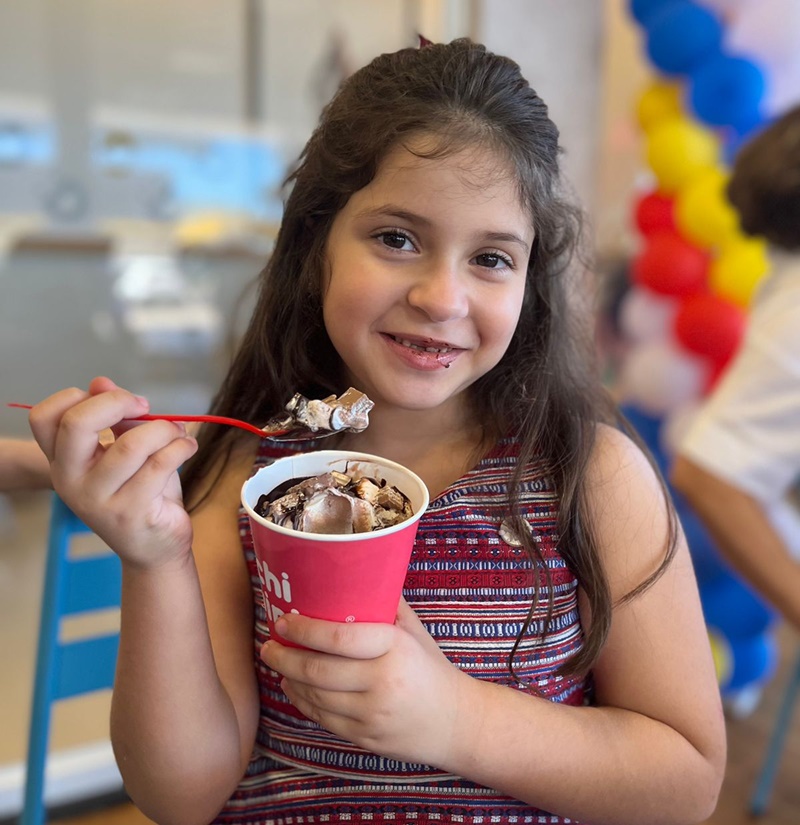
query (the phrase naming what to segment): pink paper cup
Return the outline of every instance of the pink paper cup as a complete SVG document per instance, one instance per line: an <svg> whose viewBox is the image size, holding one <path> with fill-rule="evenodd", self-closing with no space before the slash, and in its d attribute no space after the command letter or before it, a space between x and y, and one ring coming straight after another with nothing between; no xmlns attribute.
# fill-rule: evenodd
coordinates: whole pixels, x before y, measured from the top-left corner
<svg viewBox="0 0 800 825"><path fill-rule="evenodd" d="M270 636L276 636L274 622L283 614L292 612L311 617L342 622L394 622L420 518L428 506L429 496L426 486L418 476L400 464L369 454L329 450L284 457L258 471L242 486L242 503L249 517ZM259 498L287 480L319 475L333 470L369 476L395 486L409 498L415 515L400 524L366 533L339 535L305 533L279 526L258 515L254 510Z"/></svg>

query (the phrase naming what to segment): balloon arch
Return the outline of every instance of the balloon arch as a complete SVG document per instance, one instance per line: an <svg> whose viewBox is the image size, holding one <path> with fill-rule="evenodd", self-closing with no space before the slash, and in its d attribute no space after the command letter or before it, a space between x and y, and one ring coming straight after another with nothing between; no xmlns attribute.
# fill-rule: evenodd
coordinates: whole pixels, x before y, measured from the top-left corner
<svg viewBox="0 0 800 825"><path fill-rule="evenodd" d="M770 266L764 241L742 234L736 213L726 198L728 167L743 143L764 125L800 102L800 0L630 0L628 9L639 28L653 77L636 102L636 117L642 133L652 186L637 195L631 212L640 245L630 266L628 287L618 309L618 324L630 348L618 371L623 408L666 472L678 442L698 407L723 372L742 340L753 295ZM673 490L697 573L703 606L723 695L731 696L757 688L773 675L776 663L775 612L725 565L697 517Z"/></svg>

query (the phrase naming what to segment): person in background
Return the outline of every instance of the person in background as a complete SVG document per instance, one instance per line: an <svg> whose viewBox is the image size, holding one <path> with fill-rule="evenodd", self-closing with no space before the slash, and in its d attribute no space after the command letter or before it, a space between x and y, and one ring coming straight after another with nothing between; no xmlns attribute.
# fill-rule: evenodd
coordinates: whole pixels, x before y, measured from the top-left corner
<svg viewBox="0 0 800 825"><path fill-rule="evenodd" d="M755 299L743 345L711 396L707 399L679 447L670 477L674 487L686 497L715 539L720 551L735 569L796 628L800 631L800 526L798 488L800 477L800 106L784 115L745 145L735 159L728 190L729 200L738 211L744 232L764 238L770 246L771 270Z"/></svg>
<svg viewBox="0 0 800 825"><path fill-rule="evenodd" d="M0 437L0 493L21 490L32 490L52 487L50 476L50 465L46 457L35 440Z"/></svg>
<svg viewBox="0 0 800 825"><path fill-rule="evenodd" d="M561 195L559 132L516 64L466 39L381 55L347 79L326 109L300 159L251 323L211 411L254 422L265 421L297 391L314 399L354 386L375 401L367 431L338 436L337 449L371 453L404 464L426 481L432 504L422 516L395 624L335 623L289 613L277 621L278 640L269 636L248 521L239 508L242 482L280 454L270 442L233 430L204 427L197 440L171 422L153 421L131 427L102 449L99 432L148 411L148 403L105 378L54 394L31 411L32 431L50 461L54 487L66 502L123 560L122 628L111 721L113 746L128 792L144 813L163 825L296 823L565 822L679 825L704 821L715 807L725 766L725 732L720 697L691 561L665 488L638 446L629 438L592 362L590 325L575 313L579 214Z"/></svg>

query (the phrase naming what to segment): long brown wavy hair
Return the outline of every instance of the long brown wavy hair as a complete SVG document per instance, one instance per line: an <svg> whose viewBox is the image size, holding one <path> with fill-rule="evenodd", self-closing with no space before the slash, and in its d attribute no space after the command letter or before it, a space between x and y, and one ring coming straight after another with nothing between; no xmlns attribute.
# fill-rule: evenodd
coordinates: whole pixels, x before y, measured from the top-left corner
<svg viewBox="0 0 800 825"><path fill-rule="evenodd" d="M394 147L422 135L437 138L427 157L442 157L476 144L489 147L509 162L516 175L520 200L532 217L535 234L521 316L508 350L496 366L467 390L474 414L491 439L513 431L520 437L521 455L510 485L509 516L518 520L520 477L531 460L542 463L560 497L559 549L588 598L592 616L581 651L562 667L562 674L587 672L607 637L612 609L609 588L588 511L584 481L598 422L622 423L595 370L589 319L577 312L581 267L574 266L581 233L581 215L561 193L559 134L544 103L523 77L516 63L464 38L448 44L434 44L379 56L348 79L325 109L287 184L290 189L274 251L260 277L259 294L253 315L228 374L212 404L212 412L256 422L268 419L296 391L315 398L342 391L342 363L325 330L322 314L322 290L326 243L333 220L351 196L372 181L384 156ZM238 436L221 428L207 428L200 433L200 448L181 475L187 496ZM632 598L660 575L674 552L674 526L659 569L625 598ZM534 566L549 573L527 529L518 530ZM528 631L538 600L538 588L517 645ZM516 645L508 664L513 675Z"/></svg>

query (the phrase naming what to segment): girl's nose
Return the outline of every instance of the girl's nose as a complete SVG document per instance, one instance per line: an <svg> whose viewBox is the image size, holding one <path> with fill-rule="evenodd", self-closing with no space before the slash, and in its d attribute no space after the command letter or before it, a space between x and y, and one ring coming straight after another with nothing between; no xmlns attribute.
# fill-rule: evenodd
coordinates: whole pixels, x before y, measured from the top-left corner
<svg viewBox="0 0 800 825"><path fill-rule="evenodd" d="M469 309L469 302L463 274L459 272L457 265L446 262L439 262L421 270L419 276L409 290L408 295L409 304L423 313L432 321L441 322L456 320L467 316Z"/></svg>

